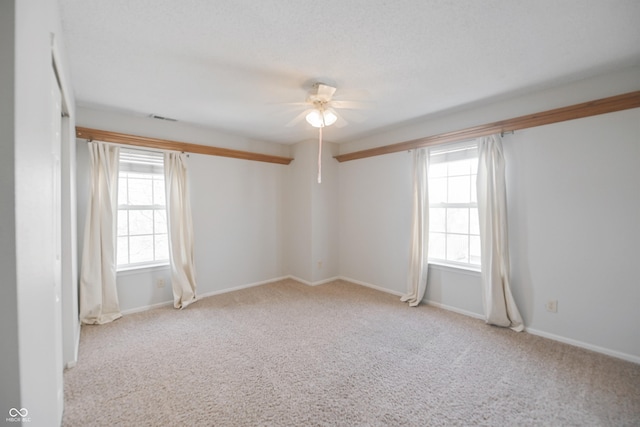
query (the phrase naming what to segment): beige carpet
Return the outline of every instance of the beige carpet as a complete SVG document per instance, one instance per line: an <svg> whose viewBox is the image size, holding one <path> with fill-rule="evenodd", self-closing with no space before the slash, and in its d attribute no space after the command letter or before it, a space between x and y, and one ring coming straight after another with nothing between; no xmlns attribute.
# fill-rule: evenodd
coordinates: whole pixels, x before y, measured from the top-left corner
<svg viewBox="0 0 640 427"><path fill-rule="evenodd" d="M640 366L524 333L487 326L484 322L432 307L409 308L393 296L343 281L312 287L288 280L204 299L180 312L168 307L126 316L109 325L82 327L78 366L65 372L65 426L166 426L189 425L218 426L429 426L433 425L540 426L569 425L640 426Z"/></svg>

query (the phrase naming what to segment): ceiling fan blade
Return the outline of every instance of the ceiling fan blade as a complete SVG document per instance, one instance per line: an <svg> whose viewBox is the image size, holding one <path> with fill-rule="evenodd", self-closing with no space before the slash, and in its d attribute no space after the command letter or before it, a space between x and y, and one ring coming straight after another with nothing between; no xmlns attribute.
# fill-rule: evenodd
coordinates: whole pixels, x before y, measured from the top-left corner
<svg viewBox="0 0 640 427"><path fill-rule="evenodd" d="M310 106L308 102L275 102L266 104L267 105L288 106L297 107L303 106L306 107Z"/></svg>
<svg viewBox="0 0 640 427"><path fill-rule="evenodd" d="M332 107L340 109L369 109L373 108L373 104L371 103L359 101L336 100L332 100L330 103Z"/></svg>
<svg viewBox="0 0 640 427"><path fill-rule="evenodd" d="M286 127L292 127L294 126L303 120L310 110L308 109L306 109L299 114L293 119L288 123L287 122Z"/></svg>
<svg viewBox="0 0 640 427"><path fill-rule="evenodd" d="M326 85L319 83L317 89L317 94L318 98L329 100L331 99L337 88Z"/></svg>
<svg viewBox="0 0 640 427"><path fill-rule="evenodd" d="M342 128L348 125L348 121L344 119L340 113L336 112L333 108L330 108L326 110L336 115L337 119L334 125L338 128Z"/></svg>

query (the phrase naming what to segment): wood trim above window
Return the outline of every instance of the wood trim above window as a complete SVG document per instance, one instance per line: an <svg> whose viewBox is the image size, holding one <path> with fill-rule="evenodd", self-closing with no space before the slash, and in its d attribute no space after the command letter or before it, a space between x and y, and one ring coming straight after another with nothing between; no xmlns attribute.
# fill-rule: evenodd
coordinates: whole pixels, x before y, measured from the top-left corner
<svg viewBox="0 0 640 427"><path fill-rule="evenodd" d="M389 145L354 152L335 156L339 162L353 160L404 151L456 141L481 137L497 133L514 131L549 124L597 115L640 107L640 90L624 94L573 105L495 122L468 128Z"/></svg>
<svg viewBox="0 0 640 427"><path fill-rule="evenodd" d="M237 150L168 140L146 137L137 136L109 131L80 127L76 127L76 136L83 139L92 140L143 147L184 152L218 156L288 165L294 159L290 158Z"/></svg>

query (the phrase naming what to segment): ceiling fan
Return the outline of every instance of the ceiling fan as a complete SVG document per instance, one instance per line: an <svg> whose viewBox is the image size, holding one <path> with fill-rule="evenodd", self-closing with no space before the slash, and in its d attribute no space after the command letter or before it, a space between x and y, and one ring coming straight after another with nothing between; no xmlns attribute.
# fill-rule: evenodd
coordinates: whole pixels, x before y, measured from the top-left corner
<svg viewBox="0 0 640 427"><path fill-rule="evenodd" d="M340 109L349 110L363 109L368 105L362 102L350 101L333 98L337 87L321 82L314 82L309 90L305 102L294 103L287 105L301 106L306 108L286 125L288 128L294 126L304 119L314 127L319 128L334 125L341 128L345 126L349 123L336 110ZM350 112L350 120L355 121L362 121L365 117Z"/></svg>
<svg viewBox="0 0 640 427"><path fill-rule="evenodd" d="M301 105L307 108L289 122L286 126L291 127L302 121L303 117L313 127L318 128L319 136L318 159L318 183L321 183L322 131L323 128L334 124L338 127L345 127L348 123L344 118L339 115L336 109L357 109L362 108L362 104L354 101L349 101L335 100L333 97L336 91L336 87L320 82L316 82L312 86L304 103L298 103L293 105ZM365 120L362 116L353 115L355 121Z"/></svg>

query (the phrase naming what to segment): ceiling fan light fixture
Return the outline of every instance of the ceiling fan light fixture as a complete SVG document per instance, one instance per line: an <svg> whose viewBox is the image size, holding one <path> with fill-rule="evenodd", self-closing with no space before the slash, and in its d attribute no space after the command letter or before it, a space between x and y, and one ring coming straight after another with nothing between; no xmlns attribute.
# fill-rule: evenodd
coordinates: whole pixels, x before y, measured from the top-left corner
<svg viewBox="0 0 640 427"><path fill-rule="evenodd" d="M314 127L318 128L328 126L330 126L336 122L337 116L333 112L324 110L315 109L306 114L306 121Z"/></svg>

